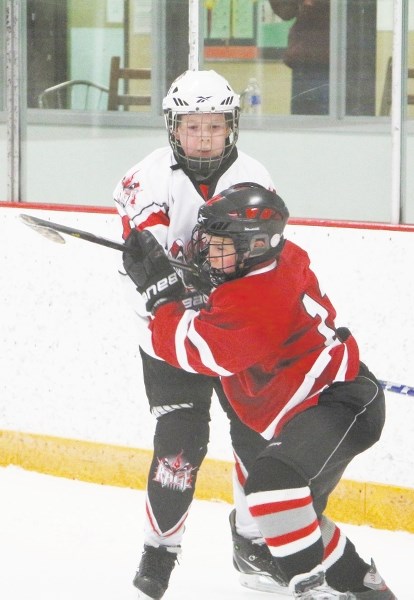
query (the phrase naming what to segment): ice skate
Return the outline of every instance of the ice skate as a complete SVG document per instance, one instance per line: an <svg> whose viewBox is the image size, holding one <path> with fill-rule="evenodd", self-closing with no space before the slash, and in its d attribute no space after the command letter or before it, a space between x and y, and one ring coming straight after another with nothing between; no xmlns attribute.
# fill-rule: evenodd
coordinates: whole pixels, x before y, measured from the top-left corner
<svg viewBox="0 0 414 600"><path fill-rule="evenodd" d="M266 544L262 543L256 543L252 540L246 539L237 533L235 525L235 509L230 514L229 519L231 528L233 543L233 564L235 568L239 573L239 582L245 587L256 590L282 594L291 595L281 572L277 566Z"/></svg>
<svg viewBox="0 0 414 600"><path fill-rule="evenodd" d="M175 565L180 548L178 547L171 547L161 546L157 548L145 545L138 570L133 580L133 584L139 591L138 599L143 600L160 600L167 589L171 573Z"/></svg>
<svg viewBox="0 0 414 600"><path fill-rule="evenodd" d="M347 592L343 593L335 590L326 584L324 572L320 564L309 573L301 574L297 575L290 580L289 588L295 599L300 600L349 600L350 598Z"/></svg>
<svg viewBox="0 0 414 600"><path fill-rule="evenodd" d="M371 560L371 566L364 579L363 583L368 589L366 591L356 592L349 592L348 600L397 600L397 598L389 588L376 569L375 563Z"/></svg>

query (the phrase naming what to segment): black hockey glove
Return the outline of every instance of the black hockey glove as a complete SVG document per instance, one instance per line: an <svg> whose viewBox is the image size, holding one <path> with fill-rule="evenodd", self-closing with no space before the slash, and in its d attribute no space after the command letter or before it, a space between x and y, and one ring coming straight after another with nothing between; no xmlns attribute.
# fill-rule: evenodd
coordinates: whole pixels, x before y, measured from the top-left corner
<svg viewBox="0 0 414 600"><path fill-rule="evenodd" d="M187 288L195 290L200 293L208 297L211 292L213 287L210 281L206 278L204 278L195 271L191 271L183 270L183 282Z"/></svg>
<svg viewBox="0 0 414 600"><path fill-rule="evenodd" d="M123 264L127 273L136 286L138 291L144 296L147 312L152 312L163 303L172 300L179 300L184 294L184 285L169 261L162 247L149 231L138 231L134 229L127 238L125 245L128 251L123 252Z"/></svg>
<svg viewBox="0 0 414 600"><path fill-rule="evenodd" d="M208 296L204 294L197 291L187 291L180 299L183 305L186 310L190 309L194 310L199 311L206 306L208 300Z"/></svg>

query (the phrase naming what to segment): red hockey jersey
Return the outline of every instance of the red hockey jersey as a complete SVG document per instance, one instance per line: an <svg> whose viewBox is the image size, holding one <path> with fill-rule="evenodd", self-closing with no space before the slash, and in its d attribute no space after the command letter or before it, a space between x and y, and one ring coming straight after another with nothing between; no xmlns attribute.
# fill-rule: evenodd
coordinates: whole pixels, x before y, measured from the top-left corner
<svg viewBox="0 0 414 600"><path fill-rule="evenodd" d="M243 277L220 285L211 293L207 307L199 312L187 310L177 301L160 306L150 326L154 348L159 356L171 364L189 371L221 377L227 397L242 421L268 439L272 438L286 421L295 414L317 403L320 392L334 382L354 379L359 369L359 350L352 335L345 342L337 338L335 326L336 312L327 296L322 293L306 252L287 240L278 261L254 271Z"/></svg>

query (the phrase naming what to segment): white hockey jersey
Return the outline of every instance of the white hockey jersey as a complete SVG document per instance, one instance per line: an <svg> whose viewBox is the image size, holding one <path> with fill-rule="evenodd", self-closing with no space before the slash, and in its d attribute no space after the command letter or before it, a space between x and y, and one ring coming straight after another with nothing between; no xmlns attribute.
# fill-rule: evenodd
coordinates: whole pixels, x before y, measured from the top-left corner
<svg viewBox="0 0 414 600"><path fill-rule="evenodd" d="M180 259L197 221L198 209L206 199L237 183L252 181L260 184L269 189L275 189L269 173L263 165L240 150L236 159L220 176L214 189L208 189L202 184L196 186L178 165L170 147L166 146L155 150L130 169L118 184L114 192L114 199L117 209L122 220L125 240L131 228L149 229L165 249L166 253L173 258ZM130 299L139 318L138 342L145 352L158 358L152 346L150 332L148 328L148 315L143 302L133 283L121 267L120 272Z"/></svg>

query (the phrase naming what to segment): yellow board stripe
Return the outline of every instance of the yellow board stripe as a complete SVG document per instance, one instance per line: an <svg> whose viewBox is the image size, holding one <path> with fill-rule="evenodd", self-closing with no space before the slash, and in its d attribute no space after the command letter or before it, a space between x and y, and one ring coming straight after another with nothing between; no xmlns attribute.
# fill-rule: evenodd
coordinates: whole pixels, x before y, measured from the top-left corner
<svg viewBox="0 0 414 600"><path fill-rule="evenodd" d="M144 490L146 486L147 475L153 451L121 446L28 433L9 431L0 431L0 466L13 465L46 474L95 483ZM400 530L414 533L414 489L381 484L341 480L330 498L326 512L333 520L359 525L369 525L381 529ZM232 503L232 462L206 458L203 463L197 480L196 497L203 500L217 500Z"/></svg>

